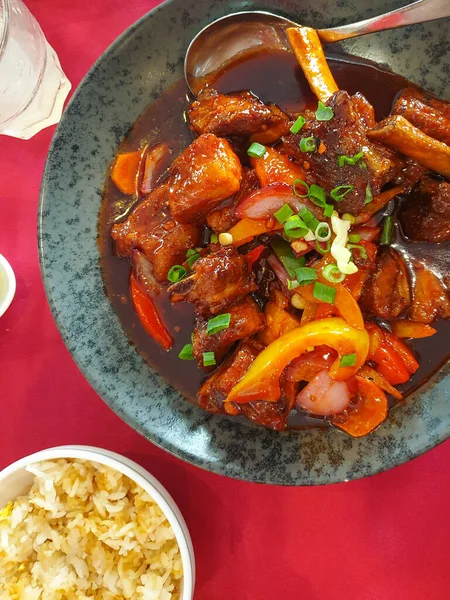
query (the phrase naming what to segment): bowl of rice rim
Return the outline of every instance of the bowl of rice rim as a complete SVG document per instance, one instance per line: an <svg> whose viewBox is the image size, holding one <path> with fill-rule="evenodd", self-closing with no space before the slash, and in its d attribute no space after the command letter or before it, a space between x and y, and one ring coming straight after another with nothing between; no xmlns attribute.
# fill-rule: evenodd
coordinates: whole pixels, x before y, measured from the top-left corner
<svg viewBox="0 0 450 600"><path fill-rule="evenodd" d="M195 558L189 531L179 509L165 488L148 472L136 463L118 454L99 448L84 446L61 446L44 450L21 459L0 471L0 599L23 600L86 600L92 598L107 600L192 600L195 581Z"/></svg>

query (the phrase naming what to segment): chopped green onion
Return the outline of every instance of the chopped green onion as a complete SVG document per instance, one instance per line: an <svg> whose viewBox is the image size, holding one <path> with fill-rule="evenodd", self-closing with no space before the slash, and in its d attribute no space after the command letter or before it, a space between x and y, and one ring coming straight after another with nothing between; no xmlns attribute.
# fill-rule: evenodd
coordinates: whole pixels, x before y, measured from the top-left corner
<svg viewBox="0 0 450 600"><path fill-rule="evenodd" d="M366 193L364 205L365 203L365 205L369 203L373 200L373 197L370 183L368 183L366 187Z"/></svg>
<svg viewBox="0 0 450 600"><path fill-rule="evenodd" d="M300 212L299 213L300 218L302 218L305 223L306 223L307 227L313 231L316 229L319 224L319 222L310 211L306 208L302 208Z"/></svg>
<svg viewBox="0 0 450 600"><path fill-rule="evenodd" d="M347 243L347 248L351 250L353 249L355 250L359 250L360 252L361 258L366 259L368 258L368 256L366 248L364 246L357 244L349 243L348 245Z"/></svg>
<svg viewBox="0 0 450 600"><path fill-rule="evenodd" d="M280 261L290 277L294 278L296 269L305 265L305 257L303 256L296 258L294 254L291 246L289 243L279 236L274 236L271 242L271 246L279 260Z"/></svg>
<svg viewBox="0 0 450 600"><path fill-rule="evenodd" d="M301 267L296 270L296 278L297 282L301 285L306 285L312 282L317 279L317 271L313 268L305 267Z"/></svg>
<svg viewBox="0 0 450 600"><path fill-rule="evenodd" d="M297 288L300 285L298 281L296 280L288 280L288 290L292 290Z"/></svg>
<svg viewBox="0 0 450 600"><path fill-rule="evenodd" d="M316 229L314 232L315 235L317 240L321 242L325 242L329 240L331 237L331 229L328 223L322 222L316 227Z"/></svg>
<svg viewBox="0 0 450 600"><path fill-rule="evenodd" d="M299 115L294 123L291 127L290 129L291 133L296 134L301 130L306 122L306 119L301 115Z"/></svg>
<svg viewBox="0 0 450 600"><path fill-rule="evenodd" d="M230 326L231 314L229 313L223 313L225 314L220 314L208 320L207 327L207 334L212 335L217 333L223 330L228 328Z"/></svg>
<svg viewBox="0 0 450 600"><path fill-rule="evenodd" d="M355 223L356 219L355 218L352 214L346 213L345 212L342 216L342 220L350 222L351 224Z"/></svg>
<svg viewBox="0 0 450 600"><path fill-rule="evenodd" d="M328 281L332 283L338 283L342 282L345 278L345 274L340 271L336 264L329 264L324 267L322 271L322 276Z"/></svg>
<svg viewBox="0 0 450 600"><path fill-rule="evenodd" d="M320 100L318 103L318 107L316 111L315 116L318 121L328 121L332 119L334 115L334 113L331 107L328 107L324 105Z"/></svg>
<svg viewBox="0 0 450 600"><path fill-rule="evenodd" d="M203 364L205 367L212 366L216 365L216 361L214 352L203 352Z"/></svg>
<svg viewBox="0 0 450 600"><path fill-rule="evenodd" d="M316 142L313 136L309 136L311 137L303 138L301 139L299 145L301 151L306 153L309 152L314 152L316 149Z"/></svg>
<svg viewBox="0 0 450 600"><path fill-rule="evenodd" d="M316 245L315 243L316 250L320 253L324 255L328 253L330 251L331 247L331 241L329 240L323 242L319 240L316 240ZM324 243L324 246L320 245Z"/></svg>
<svg viewBox="0 0 450 600"><path fill-rule="evenodd" d="M325 217L330 218L331 218L332 215L334 210L334 206L330 204L325 204L325 206L323 209L323 213Z"/></svg>
<svg viewBox="0 0 450 600"><path fill-rule="evenodd" d="M351 157L344 155L339 155L338 158L338 166L342 168L345 164L354 165L363 157L363 152L360 152Z"/></svg>
<svg viewBox="0 0 450 600"><path fill-rule="evenodd" d="M187 273L187 270L181 265L174 265L169 271L167 277L167 278L171 283L175 283L179 281L185 277Z"/></svg>
<svg viewBox="0 0 450 600"><path fill-rule="evenodd" d="M274 213L274 216L280 224L284 224L285 221L294 214L294 212L289 205L290 204L285 203L279 210Z"/></svg>
<svg viewBox="0 0 450 600"><path fill-rule="evenodd" d="M320 301L325 303L334 304L336 293L336 288L327 285L320 282L315 282L313 290L313 297Z"/></svg>
<svg viewBox="0 0 450 600"><path fill-rule="evenodd" d="M213 232L210 237L210 243L218 243L218 238L217 234Z"/></svg>
<svg viewBox="0 0 450 600"><path fill-rule="evenodd" d="M264 156L266 152L267 151L265 146L259 143L255 142L250 145L250 146L247 151L247 154L251 157L260 158Z"/></svg>
<svg viewBox="0 0 450 600"><path fill-rule="evenodd" d="M324 189L320 186L315 184L312 184L309 189L309 197L312 202L321 207L324 207L326 203L326 193Z"/></svg>
<svg viewBox="0 0 450 600"><path fill-rule="evenodd" d="M186 344L181 350L177 357L181 359L182 360L192 360L195 358L193 352L193 348L192 344Z"/></svg>
<svg viewBox="0 0 450 600"><path fill-rule="evenodd" d="M298 215L294 215L287 219L284 225L284 231L287 236L293 238L301 238L305 236L308 232L308 227L304 222Z"/></svg>
<svg viewBox="0 0 450 600"><path fill-rule="evenodd" d="M335 201L339 201L343 200L346 195L347 194L356 188L352 185L340 185L342 186L338 186L331 190L330 194L331 196Z"/></svg>
<svg viewBox="0 0 450 600"><path fill-rule="evenodd" d="M307 198L309 194L309 186L305 181L298 179L294 181L293 187L293 191L296 196L302 198ZM306 194L302 195L297 190L297 186L299 185L303 186L306 190Z"/></svg>
<svg viewBox="0 0 450 600"><path fill-rule="evenodd" d="M343 355L340 361L340 367L353 367L356 363L356 353L351 353L353 354L349 354Z"/></svg>
<svg viewBox="0 0 450 600"><path fill-rule="evenodd" d="M392 241L393 236L394 222L394 217L390 216L386 216L384 219L383 224L381 236L381 244L386 245L390 245Z"/></svg>
<svg viewBox="0 0 450 600"><path fill-rule="evenodd" d="M361 238L360 235L356 234L352 234L348 235L348 242L349 242L353 244L357 244L359 243Z"/></svg>
<svg viewBox="0 0 450 600"><path fill-rule="evenodd" d="M365 161L361 160L358 164L359 168L362 170L367 170L367 165Z"/></svg>
<svg viewBox="0 0 450 600"><path fill-rule="evenodd" d="M195 249L188 249L186 253L186 261L189 267L191 268L194 263L200 258L200 256L199 252Z"/></svg>

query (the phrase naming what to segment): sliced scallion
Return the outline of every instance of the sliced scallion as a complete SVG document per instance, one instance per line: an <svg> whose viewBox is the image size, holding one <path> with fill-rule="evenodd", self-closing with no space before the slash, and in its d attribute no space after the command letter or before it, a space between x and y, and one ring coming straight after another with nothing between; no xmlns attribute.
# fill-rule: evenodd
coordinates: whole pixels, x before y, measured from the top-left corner
<svg viewBox="0 0 450 600"><path fill-rule="evenodd" d="M296 278L297 282L301 285L305 285L314 281L317 280L317 271L313 268L305 267L301 267L296 270Z"/></svg>
<svg viewBox="0 0 450 600"><path fill-rule="evenodd" d="M284 232L288 237L297 239L304 237L308 232L308 228L305 223L298 215L294 215L287 219L284 225Z"/></svg>
<svg viewBox="0 0 450 600"><path fill-rule="evenodd" d="M274 236L271 242L271 246L279 260L291 278L295 278L295 270L305 265L305 257L303 256L296 258L290 244L285 240L279 236Z"/></svg>
<svg viewBox="0 0 450 600"><path fill-rule="evenodd" d="M353 354L349 354L343 355L340 361L340 367L353 367L356 363L356 353L351 353Z"/></svg>
<svg viewBox="0 0 450 600"><path fill-rule="evenodd" d="M200 258L200 255L197 249L192 248L194 249L191 249L187 250L186 255L186 261L189 267L191 268L194 263Z"/></svg>
<svg viewBox="0 0 450 600"><path fill-rule="evenodd" d="M331 241L329 240L323 242L319 240L316 240L316 245L315 243L316 250L320 253L324 255L328 253L330 251L331 247Z"/></svg>
<svg viewBox="0 0 450 600"><path fill-rule="evenodd" d="M316 239L321 242L325 242L329 240L331 237L331 229L328 223L322 222L316 227L316 228L314 232Z"/></svg>
<svg viewBox="0 0 450 600"><path fill-rule="evenodd" d="M181 350L177 357L181 359L182 360L192 360L195 358L193 352L193 345L191 344L186 344Z"/></svg>
<svg viewBox="0 0 450 600"><path fill-rule="evenodd" d="M205 367L212 366L216 365L216 360L214 352L203 352L203 364Z"/></svg>
<svg viewBox="0 0 450 600"><path fill-rule="evenodd" d="M359 152L352 157L350 157L346 155L339 155L338 158L338 167L342 167L346 164L351 165L355 165L363 156L363 152Z"/></svg>
<svg viewBox="0 0 450 600"><path fill-rule="evenodd" d="M317 147L316 142L313 136L309 136L311 137L303 138L301 139L299 145L301 151L306 153L315 151Z"/></svg>
<svg viewBox="0 0 450 600"><path fill-rule="evenodd" d="M336 264L329 264L324 267L322 271L322 276L328 281L332 283L338 283L342 282L345 278L345 274L340 271Z"/></svg>
<svg viewBox="0 0 450 600"><path fill-rule="evenodd" d="M371 202L372 202L373 198L371 187L370 183L368 183L366 187L365 203L364 201L364 203L365 205Z"/></svg>
<svg viewBox="0 0 450 600"><path fill-rule="evenodd" d="M360 241L360 235L356 234L352 234L348 235L348 242L352 244L358 244Z"/></svg>
<svg viewBox="0 0 450 600"><path fill-rule="evenodd" d="M334 304L336 293L336 289L333 287L327 285L320 282L316 281L314 285L313 292L313 297L320 301L320 302L324 302L330 304Z"/></svg>
<svg viewBox="0 0 450 600"><path fill-rule="evenodd" d="M296 134L301 130L306 122L306 119L301 115L299 115L296 120L293 124L290 129L291 133Z"/></svg>
<svg viewBox="0 0 450 600"><path fill-rule="evenodd" d="M380 240L382 245L390 245L392 241L393 236L394 222L394 216L387 216L384 218L381 236Z"/></svg>
<svg viewBox="0 0 450 600"><path fill-rule="evenodd" d="M217 234L213 232L210 237L210 243L218 243L218 238Z"/></svg>
<svg viewBox="0 0 450 600"><path fill-rule="evenodd" d="M299 213L300 219L301 217L308 227L310 229L313 231L316 229L319 224L319 220L315 218L311 211L310 211L306 208L302 208L300 212Z"/></svg>
<svg viewBox="0 0 450 600"><path fill-rule="evenodd" d="M325 106L320 100L318 103L318 107L315 113L315 116L318 121L328 121L332 119L334 115L334 113L331 107Z"/></svg>
<svg viewBox="0 0 450 600"><path fill-rule="evenodd" d="M290 206L286 202L279 210L274 213L274 216L280 224L284 224L285 221L294 214L294 212Z"/></svg>
<svg viewBox="0 0 450 600"><path fill-rule="evenodd" d="M212 335L217 333L223 330L228 328L230 326L231 314L229 313L223 313L225 314L220 314L208 320L207 327L207 334Z"/></svg>
<svg viewBox="0 0 450 600"><path fill-rule="evenodd" d="M328 218L331 218L332 215L334 210L334 206L330 204L325 204L323 211L324 216Z"/></svg>
<svg viewBox="0 0 450 600"><path fill-rule="evenodd" d="M296 196L302 198L307 198L309 194L309 185L304 181L300 179L298 179L294 181L293 186L293 191ZM306 194L300 194L298 190L298 186L302 186L306 189Z"/></svg>
<svg viewBox="0 0 450 600"><path fill-rule="evenodd" d="M346 247L350 250L358 250L362 259L367 259L368 257L367 251L365 247L362 245L358 244L348 243Z"/></svg>
<svg viewBox="0 0 450 600"><path fill-rule="evenodd" d="M287 285L288 283L288 290L293 290L299 287L299 285L300 285L298 281L294 279L295 280L288 280Z"/></svg>
<svg viewBox="0 0 450 600"><path fill-rule="evenodd" d="M167 278L171 283L175 283L179 281L185 277L187 273L187 270L181 265L175 265L173 266L172 266L168 273Z"/></svg>
<svg viewBox="0 0 450 600"><path fill-rule="evenodd" d="M257 158L261 158L265 155L266 151L267 151L265 146L259 143L255 142L250 145L250 146L247 151L247 154L251 157Z"/></svg>
<svg viewBox="0 0 450 600"><path fill-rule="evenodd" d="M336 187L331 190L330 194L332 198L336 201L342 201L347 194L351 191L355 189L355 186L351 185L342 185Z"/></svg>

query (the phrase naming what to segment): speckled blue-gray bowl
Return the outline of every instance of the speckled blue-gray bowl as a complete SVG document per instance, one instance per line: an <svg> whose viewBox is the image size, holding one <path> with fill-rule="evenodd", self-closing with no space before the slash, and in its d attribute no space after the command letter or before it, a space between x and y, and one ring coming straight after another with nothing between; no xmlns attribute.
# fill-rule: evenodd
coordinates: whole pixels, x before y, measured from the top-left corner
<svg viewBox="0 0 450 600"><path fill-rule="evenodd" d="M128 29L104 54L93 67L77 90L58 127L49 154L42 185L39 221L39 240L42 271L49 302L66 344L83 373L108 405L128 423L148 439L183 459L214 472L252 481L292 485L324 484L363 477L403 463L444 441L450 433L450 379L445 377L449 369L444 369L434 380L392 411L384 424L367 438L355 440L335 430L311 430L277 433L235 422L225 417L209 415L187 402L149 367L130 344L117 317L104 293L96 237L96 227L106 169L123 135L149 102L182 75L183 56L189 41L206 23L224 14L251 8L272 10L313 26L324 27L372 16L405 3L382 0L325 0L269 1L169 0ZM449 95L450 40L448 20L359 38L344 44L348 52L386 64L392 69L444 97Z"/></svg>

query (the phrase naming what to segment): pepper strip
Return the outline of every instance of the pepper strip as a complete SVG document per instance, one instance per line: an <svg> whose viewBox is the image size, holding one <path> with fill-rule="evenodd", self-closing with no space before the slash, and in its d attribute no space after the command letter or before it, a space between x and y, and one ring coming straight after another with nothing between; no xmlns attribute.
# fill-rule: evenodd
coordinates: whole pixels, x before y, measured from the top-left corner
<svg viewBox="0 0 450 600"><path fill-rule="evenodd" d="M268 346L259 354L245 375L229 393L226 402L238 402L243 403L255 400L262 400L276 402L281 394L279 379L285 367L293 360L311 348L325 345L335 349L340 355L330 368L330 375L337 380L344 380L354 375L365 362L369 348L369 337L366 331L351 327L342 319L338 316L318 321L314 321L301 326L283 335ZM340 367L340 360L344 354L356 354L355 366L350 367Z"/></svg>

